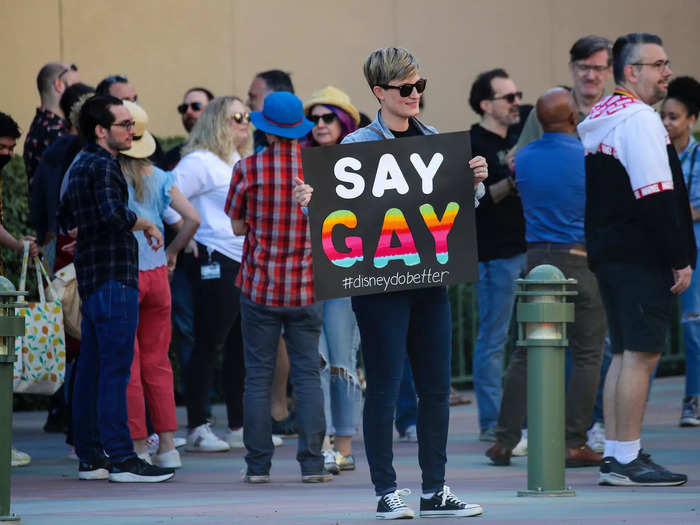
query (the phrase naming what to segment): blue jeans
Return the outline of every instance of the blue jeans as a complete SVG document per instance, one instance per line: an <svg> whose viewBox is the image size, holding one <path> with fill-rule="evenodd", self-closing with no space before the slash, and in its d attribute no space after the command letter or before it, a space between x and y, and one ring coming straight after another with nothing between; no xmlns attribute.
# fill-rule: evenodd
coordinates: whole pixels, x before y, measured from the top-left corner
<svg viewBox="0 0 700 525"><path fill-rule="evenodd" d="M185 393L185 377L188 364L194 345L194 313L192 289L188 273L193 258L191 254L182 253L179 258L177 267L173 274L171 282L172 308L172 321L173 327L177 332L176 349L180 373L180 382L179 389L181 393Z"/></svg>
<svg viewBox="0 0 700 525"><path fill-rule="evenodd" d="M404 368L399 391L399 395L396 407L395 426L400 435L404 435L409 426L415 426L417 422L417 397L411 367L410 359L406 356L404 364Z"/></svg>
<svg viewBox="0 0 700 525"><path fill-rule="evenodd" d="M326 435L351 436L356 433L358 408L361 401L361 390L357 375L357 353L360 343L360 336L350 298L339 298L323 301L323 324L319 344L319 352L323 360L320 373L324 402L324 412L326 424Z"/></svg>
<svg viewBox="0 0 700 525"><path fill-rule="evenodd" d="M510 258L496 259L479 263L480 280L476 284L479 315L479 329L473 356L473 380L477 403L480 428L483 431L497 424L502 393L502 383L504 350L514 305L515 280L524 272L527 256L523 253Z"/></svg>
<svg viewBox="0 0 700 525"><path fill-rule="evenodd" d="M700 395L700 277L697 270L693 272L691 283L688 289L681 294L682 317L681 321L683 329L683 333L685 346L686 368L686 378L685 393L686 397L695 396ZM697 261L700 262L700 254Z"/></svg>
<svg viewBox="0 0 700 525"><path fill-rule="evenodd" d="M367 383L363 422L364 441L370 472L376 495L381 496L397 489L396 475L393 465L393 419L407 352L410 359L418 395L417 431L419 464L422 471L422 490L426 492L441 490L444 485L449 414L451 339L451 312L446 288L441 287L353 297L352 302L361 334L363 358L366 370Z"/></svg>
<svg viewBox="0 0 700 525"><path fill-rule="evenodd" d="M244 443L247 450L246 459L248 475L269 475L274 447L272 443L270 408L270 393L281 329L283 325L290 361L290 380L295 391L297 421L299 429L297 460L300 464L302 475L315 474L323 471L323 458L320 451L325 429L322 393L320 383L318 343L321 330L321 303L316 303L303 307L275 307L258 304L241 294L241 317L246 371L244 398Z"/></svg>
<svg viewBox="0 0 700 525"><path fill-rule="evenodd" d="M76 453L82 460L91 462L103 456L103 449L115 464L135 456L127 420L126 391L130 375L138 317L138 290L115 281L107 281L82 301L82 336L81 351L76 366L73 393L73 424Z"/></svg>

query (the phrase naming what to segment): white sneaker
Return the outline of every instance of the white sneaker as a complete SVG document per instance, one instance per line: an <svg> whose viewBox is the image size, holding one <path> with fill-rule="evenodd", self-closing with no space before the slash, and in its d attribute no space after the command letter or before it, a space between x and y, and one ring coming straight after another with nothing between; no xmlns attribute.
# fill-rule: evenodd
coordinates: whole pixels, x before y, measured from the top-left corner
<svg viewBox="0 0 700 525"><path fill-rule="evenodd" d="M322 449L321 452L324 459L324 466L325 470L335 475L340 473L340 468L336 461L336 456L333 450L327 449Z"/></svg>
<svg viewBox="0 0 700 525"><path fill-rule="evenodd" d="M139 458L150 465L152 465L151 454L148 452L146 452L142 454L137 454L138 458Z"/></svg>
<svg viewBox="0 0 700 525"><path fill-rule="evenodd" d="M243 429L242 427L236 430L227 429L224 437L224 441L232 448L244 448L245 446L243 440Z"/></svg>
<svg viewBox="0 0 700 525"><path fill-rule="evenodd" d="M520 440L517 444L512 451L512 456L528 456L528 438L527 429L522 430L522 435Z"/></svg>
<svg viewBox="0 0 700 525"><path fill-rule="evenodd" d="M407 442L416 443L418 442L416 425L411 425L406 428L405 433L399 436L399 442Z"/></svg>
<svg viewBox="0 0 700 525"><path fill-rule="evenodd" d="M156 454L151 457L153 466L154 465L165 468L180 468L182 464L180 455L176 448L167 452L160 454Z"/></svg>
<svg viewBox="0 0 700 525"><path fill-rule="evenodd" d="M195 452L222 452L230 450L230 446L227 442L222 440L213 433L208 422L192 429L188 434L185 449L186 451Z"/></svg>
<svg viewBox="0 0 700 525"><path fill-rule="evenodd" d="M154 433L147 438L145 442L146 450L149 455L156 455L159 447L160 441L159 435Z"/></svg>
<svg viewBox="0 0 700 525"><path fill-rule="evenodd" d="M11 467L25 466L31 463L31 456L24 452L18 450L13 447L11 449Z"/></svg>
<svg viewBox="0 0 700 525"><path fill-rule="evenodd" d="M178 437L174 437L174 442L175 448L180 448L186 445L187 441L186 438Z"/></svg>
<svg viewBox="0 0 700 525"><path fill-rule="evenodd" d="M591 428L587 432L588 439L587 444L590 448L599 453L603 453L605 448L605 432L603 423L595 422Z"/></svg>
<svg viewBox="0 0 700 525"><path fill-rule="evenodd" d="M275 447L282 446L284 443L282 436L275 434L273 434L272 437L273 444Z"/></svg>

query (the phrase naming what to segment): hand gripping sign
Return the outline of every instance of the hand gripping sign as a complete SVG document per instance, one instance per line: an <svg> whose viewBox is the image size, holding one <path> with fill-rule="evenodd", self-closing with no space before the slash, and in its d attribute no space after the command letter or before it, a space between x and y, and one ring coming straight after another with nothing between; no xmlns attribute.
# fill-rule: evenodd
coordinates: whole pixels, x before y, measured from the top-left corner
<svg viewBox="0 0 700 525"><path fill-rule="evenodd" d="M321 299L423 288L478 280L478 273L474 210L473 174L468 167L470 140L468 131L425 136L302 149L302 157L305 182L315 188L309 208L316 298Z"/></svg>

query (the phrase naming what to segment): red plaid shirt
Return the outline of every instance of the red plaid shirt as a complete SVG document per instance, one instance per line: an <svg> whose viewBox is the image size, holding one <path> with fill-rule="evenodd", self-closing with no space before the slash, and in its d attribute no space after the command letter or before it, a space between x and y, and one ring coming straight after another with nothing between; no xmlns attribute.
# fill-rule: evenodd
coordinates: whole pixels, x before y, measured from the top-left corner
<svg viewBox="0 0 700 525"><path fill-rule="evenodd" d="M224 211L233 219L245 221L249 228L245 238L240 272L235 283L247 297L260 305L293 307L304 306L314 303L313 275L310 237L307 218L293 197L294 177L303 177L299 144L274 143L265 150L243 159L235 165Z"/></svg>

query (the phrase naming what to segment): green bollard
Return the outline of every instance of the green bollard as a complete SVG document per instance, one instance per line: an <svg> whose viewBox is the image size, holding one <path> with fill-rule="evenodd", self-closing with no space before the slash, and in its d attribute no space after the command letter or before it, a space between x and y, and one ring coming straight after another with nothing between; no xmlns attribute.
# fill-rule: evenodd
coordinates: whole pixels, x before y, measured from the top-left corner
<svg viewBox="0 0 700 525"><path fill-rule="evenodd" d="M10 486L11 452L13 376L13 364L16 359L14 352L15 337L24 335L24 317L14 315L14 308L26 306L26 303L20 303L16 302L18 296L27 294L24 292L15 292L11 282L0 275L0 522L7 521L17 522L21 521L20 517L10 513Z"/></svg>
<svg viewBox="0 0 700 525"><path fill-rule="evenodd" d="M559 269L551 265L541 265L532 269L525 279L515 280L521 289L516 292L518 299L516 314L519 335L517 345L527 347L528 459L528 490L518 491L518 496L575 496L574 490L565 487L565 350L568 344L566 336L566 322L574 322L574 304L565 302L566 296L575 295L576 291L567 291L567 286L576 284L576 280L566 278Z"/></svg>

